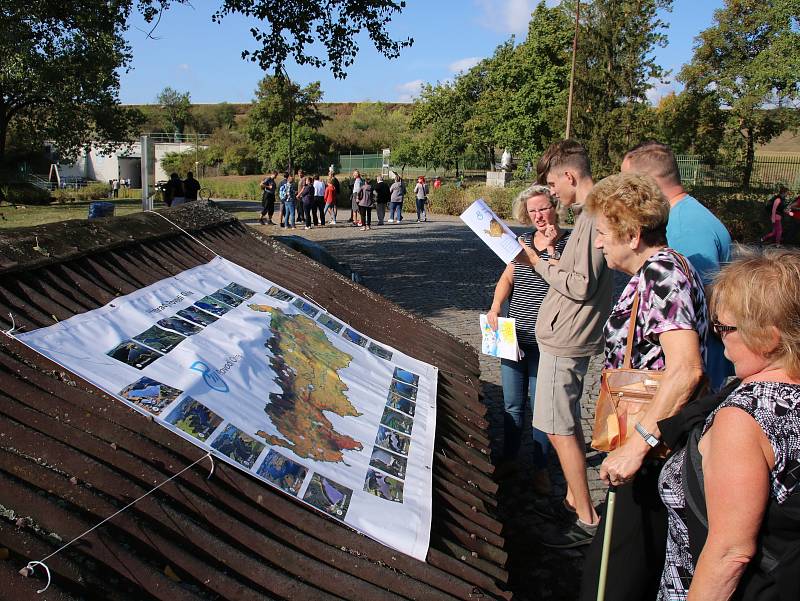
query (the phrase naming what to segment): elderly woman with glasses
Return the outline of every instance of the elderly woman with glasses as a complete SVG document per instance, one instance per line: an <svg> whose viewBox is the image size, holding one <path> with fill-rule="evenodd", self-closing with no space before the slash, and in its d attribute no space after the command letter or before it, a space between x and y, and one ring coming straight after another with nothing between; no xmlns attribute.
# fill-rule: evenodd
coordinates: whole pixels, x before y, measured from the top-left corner
<svg viewBox="0 0 800 601"><path fill-rule="evenodd" d="M535 333L535 328L539 308L550 286L529 264L512 261L504 271L496 285L492 304L486 319L495 331L498 326L498 317L506 300L509 301L506 316L515 319L517 340L524 355L520 361L501 359L501 371L504 401L504 448L498 474L503 475L514 468L521 443L525 405L528 400L533 409L539 354ZM562 231L557 224L556 201L547 186L532 185L517 196L512 206L513 217L521 224L534 227L533 231L528 232L518 237L526 253L534 253L540 257L558 260L571 231ZM549 493L550 485L546 469L546 453L549 446L547 435L534 429L534 489L541 493Z"/></svg>
<svg viewBox="0 0 800 601"><path fill-rule="evenodd" d="M664 559L668 512L659 498L657 480L664 460L652 458L650 451L660 443L659 420L671 416L687 403L703 378L706 343L709 325L707 305L701 278L689 262L666 244L666 227L671 207L654 180L646 175L623 173L605 178L591 189L583 208L595 218L596 247L602 249L608 266L632 276L612 310L605 327L605 368L621 369L628 353L631 368L663 371L663 376L658 391L623 444L608 454L600 468L600 478L616 488L616 515L612 529L606 593L607 600L653 599L657 591ZM602 520L587 555L581 599L595 598L606 519Z"/></svg>
<svg viewBox="0 0 800 601"><path fill-rule="evenodd" d="M685 599L696 601L800 599L800 419L800 255L795 251L770 250L764 253L743 256L721 270L713 284L710 305L714 329L722 339L727 357L733 362L739 385L689 434L687 444L668 459L659 479L661 496L669 510L669 534L659 600Z"/></svg>

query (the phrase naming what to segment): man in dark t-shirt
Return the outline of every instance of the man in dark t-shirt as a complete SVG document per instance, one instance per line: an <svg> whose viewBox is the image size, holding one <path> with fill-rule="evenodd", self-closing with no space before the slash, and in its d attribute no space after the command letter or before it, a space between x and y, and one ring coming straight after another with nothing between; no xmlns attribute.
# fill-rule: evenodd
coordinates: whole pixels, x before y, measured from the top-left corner
<svg viewBox="0 0 800 601"><path fill-rule="evenodd" d="M196 201L198 198L198 192L200 191L201 187L198 181L193 176L193 172L189 171L186 178L183 182L184 196L186 201Z"/></svg>
<svg viewBox="0 0 800 601"><path fill-rule="evenodd" d="M262 210L259 221L261 225L266 225L264 220L265 214L267 217L267 224L274 225L272 218L274 212L275 204L277 171L274 171L262 181L260 186L263 191L262 196Z"/></svg>

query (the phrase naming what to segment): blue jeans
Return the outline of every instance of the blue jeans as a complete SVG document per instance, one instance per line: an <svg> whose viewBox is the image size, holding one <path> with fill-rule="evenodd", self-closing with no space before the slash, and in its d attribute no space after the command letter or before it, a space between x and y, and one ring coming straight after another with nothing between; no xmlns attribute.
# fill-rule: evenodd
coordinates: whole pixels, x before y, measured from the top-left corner
<svg viewBox="0 0 800 601"><path fill-rule="evenodd" d="M428 199L422 199L416 198L416 206L417 218L418 220L426 218L425 206Z"/></svg>
<svg viewBox="0 0 800 601"><path fill-rule="evenodd" d="M390 202L390 210L389 219L398 221L398 222L402 221L402 202Z"/></svg>
<svg viewBox="0 0 800 601"><path fill-rule="evenodd" d="M504 401L504 445L503 458L507 460L515 458L518 454L521 443L526 400L530 403L531 411L533 411L536 382L539 359L539 351L537 346L522 346L525 356L519 361L501 359L501 377ZM546 434L534 428L533 432L534 448L534 466L538 469L544 469L547 464L547 455L550 445Z"/></svg>
<svg viewBox="0 0 800 601"><path fill-rule="evenodd" d="M285 202L284 225L287 227L295 227L295 215L296 201L287 201ZM289 224L291 220L291 225Z"/></svg>

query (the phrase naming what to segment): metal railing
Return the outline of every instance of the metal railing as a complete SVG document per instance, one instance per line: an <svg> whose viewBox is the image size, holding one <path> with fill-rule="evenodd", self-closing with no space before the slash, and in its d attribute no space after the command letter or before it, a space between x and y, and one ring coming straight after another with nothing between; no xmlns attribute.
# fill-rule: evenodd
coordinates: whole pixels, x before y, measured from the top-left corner
<svg viewBox="0 0 800 601"><path fill-rule="evenodd" d="M210 136L210 134L205 134L195 133L187 134L164 132L154 132L143 134L148 136L153 142L160 143L193 143L201 141L206 141Z"/></svg>
<svg viewBox="0 0 800 601"><path fill-rule="evenodd" d="M730 187L729 186L741 186L743 180L744 164L711 166L698 155L677 155L676 158L683 183L689 185ZM793 154L779 155L759 155L755 156L750 180L751 186L760 187L775 187L781 184L787 185L791 190L800 189L800 155Z"/></svg>

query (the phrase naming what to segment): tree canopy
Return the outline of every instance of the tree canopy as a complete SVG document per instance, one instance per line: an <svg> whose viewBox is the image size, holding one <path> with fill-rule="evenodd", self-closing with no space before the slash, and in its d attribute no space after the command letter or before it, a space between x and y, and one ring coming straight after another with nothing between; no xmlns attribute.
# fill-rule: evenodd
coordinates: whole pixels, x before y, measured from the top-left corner
<svg viewBox="0 0 800 601"><path fill-rule="evenodd" d="M174 4L187 4L190 0L122 0L100 3L88 0L1 0L0 5L0 161L4 161L9 133L13 130L15 140L34 149L47 139L55 141L62 154L70 155L91 141L112 145L130 140L143 117L139 111L121 107L119 101L119 73L131 68L132 50L123 37L133 11L139 11L147 22L157 22L160 13ZM221 0L210 17L217 22L234 13L255 20L251 33L260 47L243 51L242 56L258 63L263 70L279 69L289 57L299 64L330 67L336 77L345 77L357 54L359 32L364 31L379 53L391 58L413 43L413 39L393 40L387 27L393 16L403 10L405 3L386 0ZM173 121L179 131L184 123Z"/></svg>

